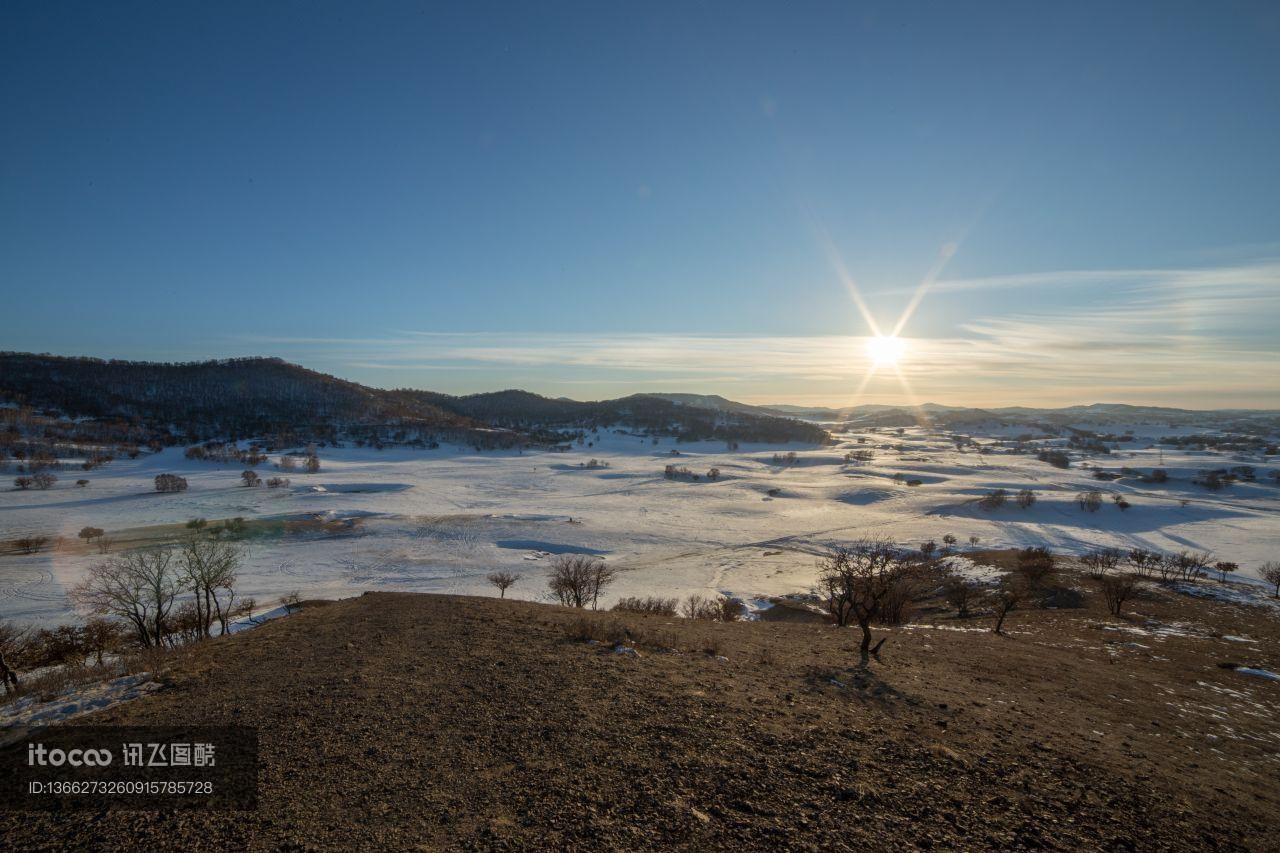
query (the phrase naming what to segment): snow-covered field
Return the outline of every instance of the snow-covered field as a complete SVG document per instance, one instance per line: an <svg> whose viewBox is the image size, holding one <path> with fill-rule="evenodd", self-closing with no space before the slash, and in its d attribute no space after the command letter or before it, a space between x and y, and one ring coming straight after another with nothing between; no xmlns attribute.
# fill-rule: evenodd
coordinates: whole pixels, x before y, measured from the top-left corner
<svg viewBox="0 0 1280 853"><path fill-rule="evenodd" d="M0 491L0 540L33 533L63 538L61 544L32 555L0 555L0 619L47 624L72 618L66 592L101 555L75 537L85 525L102 528L117 541L154 534L192 518L325 519L330 525L274 526L250 536L240 587L263 606L294 590L306 597L342 597L373 588L492 595L484 575L505 568L524 576L507 595L542 599L550 555L569 551L599 555L624 571L608 596L723 592L747 599L809 590L815 578L815 555L825 543L867 536L890 536L912 544L954 533L964 550L975 535L983 548L1039 544L1077 553L1098 545L1208 550L1254 576L1263 561L1280 559L1280 487L1264 475L1277 466L1267 459L1206 452L1145 449L1121 450L1089 461L1103 468L1167 469L1171 480L1158 486L1130 478L1102 483L1077 464L1063 471L1029 456L959 451L945 435L909 428L904 436L882 432L839 434L840 445L820 448L750 445L731 452L721 443L685 444L602 430L590 445L567 452L483 452L446 446L436 450L325 448L319 474L290 472L290 489L244 488L237 467L185 460L180 449L114 462L87 475L90 485L77 489L70 469L51 491ZM1257 465L1259 480L1211 492L1189 482L1200 469ZM976 499L995 487L1036 492L1035 506L983 511ZM151 481L157 473L179 473L191 483L186 493L156 494ZM1076 494L1095 487L1109 499L1092 514L1077 507ZM702 476L698 481L666 480L666 464L684 465ZM847 463L844 454L853 449L874 449L870 462ZM774 464L774 453L798 452L795 464ZM1122 512L1108 497L1120 493L1133 505ZM257 469L264 479L277 473L265 464ZM722 473L715 482L704 476L713 466ZM579 467L594 458L608 467Z"/></svg>

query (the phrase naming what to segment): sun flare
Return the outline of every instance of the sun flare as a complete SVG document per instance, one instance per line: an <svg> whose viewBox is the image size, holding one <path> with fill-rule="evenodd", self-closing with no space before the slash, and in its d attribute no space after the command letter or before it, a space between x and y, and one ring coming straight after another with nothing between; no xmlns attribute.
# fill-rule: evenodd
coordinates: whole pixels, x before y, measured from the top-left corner
<svg viewBox="0 0 1280 853"><path fill-rule="evenodd" d="M868 339L866 345L867 351L875 364L881 366L892 366L897 364L904 355L906 348L905 340L896 336L876 336Z"/></svg>

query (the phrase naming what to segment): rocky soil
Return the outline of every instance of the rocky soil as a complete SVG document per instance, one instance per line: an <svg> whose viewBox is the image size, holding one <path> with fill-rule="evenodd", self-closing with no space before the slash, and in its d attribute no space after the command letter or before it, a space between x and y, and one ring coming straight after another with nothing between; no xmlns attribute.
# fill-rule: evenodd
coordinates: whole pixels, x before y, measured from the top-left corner
<svg viewBox="0 0 1280 853"><path fill-rule="evenodd" d="M1015 611L1005 636L992 635L987 617L963 620L927 607L914 626L893 629L880 659L859 668L853 631L789 622L721 625L668 618L585 614L533 603L409 594L376 594L311 608L250 632L174 653L159 692L84 720L95 724L232 723L258 726L261 738L260 807L251 813L75 811L61 814L0 814L0 836L6 849L582 848L587 849L740 848L859 849L944 848L1275 849L1280 802L1280 683L1222 667L1222 663L1280 670L1277 611L1189 598L1150 586L1122 620L1108 616L1091 590L1077 608Z"/></svg>

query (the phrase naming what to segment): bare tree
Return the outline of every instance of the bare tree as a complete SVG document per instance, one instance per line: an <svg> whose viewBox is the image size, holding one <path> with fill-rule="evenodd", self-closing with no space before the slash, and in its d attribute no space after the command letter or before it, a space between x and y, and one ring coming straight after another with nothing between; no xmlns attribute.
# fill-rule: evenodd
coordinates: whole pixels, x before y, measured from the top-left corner
<svg viewBox="0 0 1280 853"><path fill-rule="evenodd" d="M14 479L14 484L17 489L22 490L28 490L33 484L32 478L27 476L19 476Z"/></svg>
<svg viewBox="0 0 1280 853"><path fill-rule="evenodd" d="M947 602L956 609L959 618L968 618L971 614L970 608L980 598L980 589L973 581L956 574L950 574L944 582L944 596Z"/></svg>
<svg viewBox="0 0 1280 853"><path fill-rule="evenodd" d="M165 473L157 475L154 479L155 489L157 492L168 493L187 491L188 484L186 479L177 475Z"/></svg>
<svg viewBox="0 0 1280 853"><path fill-rule="evenodd" d="M236 600L235 586L244 554L241 548L229 541L193 535L180 544L178 563L180 582L193 596L195 614L202 637L210 637L213 620L217 620L222 635L226 635Z"/></svg>
<svg viewBox="0 0 1280 853"><path fill-rule="evenodd" d="M1260 571L1261 578L1274 587L1273 597L1280 598L1280 562L1270 561L1261 566Z"/></svg>
<svg viewBox="0 0 1280 853"><path fill-rule="evenodd" d="M552 564L548 585L552 594L562 605L583 608L589 603L596 610L600 593L616 579L616 570L605 565L601 559L587 555L563 554L556 557Z"/></svg>
<svg viewBox="0 0 1280 853"><path fill-rule="evenodd" d="M1212 558L1210 552L1182 551L1175 554L1166 556L1161 564L1161 579L1165 581L1174 580L1189 582L1194 582L1204 577L1207 570L1211 563Z"/></svg>
<svg viewBox="0 0 1280 853"><path fill-rule="evenodd" d="M101 539L105 533L104 529L86 526L76 535L88 543Z"/></svg>
<svg viewBox="0 0 1280 853"><path fill-rule="evenodd" d="M500 598L505 598L505 590L513 585L519 580L521 576L508 571L496 571L486 575L486 580L500 590Z"/></svg>
<svg viewBox="0 0 1280 853"><path fill-rule="evenodd" d="M860 656L864 665L869 661L869 655L878 653L886 638L884 637L872 647L871 624L884 616L888 607L912 581L921 559L918 555L900 552L891 540L862 540L848 547L838 546L819 562L819 585L827 600L827 608L840 627L856 623L861 631Z"/></svg>
<svg viewBox="0 0 1280 853"><path fill-rule="evenodd" d="M94 615L116 617L128 623L134 630L140 643L146 647L163 646L165 637L165 625L180 589L178 574L174 569L171 548L149 550L135 550L92 566L84 580L72 589L70 597L77 606Z"/></svg>
<svg viewBox="0 0 1280 853"><path fill-rule="evenodd" d="M14 691L19 687L19 680L15 667L21 666L22 658L27 656L33 642L33 631L28 627L9 622L0 622L0 681L4 686L7 693Z"/></svg>
<svg viewBox="0 0 1280 853"><path fill-rule="evenodd" d="M1132 574L1100 574L1094 577L1099 585L1110 613L1116 616L1120 616L1124 603L1133 596L1137 588L1137 580Z"/></svg>
<svg viewBox="0 0 1280 853"><path fill-rule="evenodd" d="M19 679L16 671L10 665L4 652L0 650L0 682L3 682L6 694L14 692L19 688Z"/></svg>
<svg viewBox="0 0 1280 853"><path fill-rule="evenodd" d="M13 543L25 554L32 554L37 553L47 545L50 540L49 536L33 535L16 538Z"/></svg>
<svg viewBox="0 0 1280 853"><path fill-rule="evenodd" d="M1081 509L1091 512L1095 512L1100 509L1103 503L1102 492L1095 490L1081 492L1077 497L1077 501Z"/></svg>
<svg viewBox="0 0 1280 853"><path fill-rule="evenodd" d="M978 501L978 505L984 510L993 511L1003 506L1007 499L1007 491L1000 487L989 492Z"/></svg>
<svg viewBox="0 0 1280 853"><path fill-rule="evenodd" d="M241 477L244 487L256 487L261 485L261 478L256 471L250 469L242 472Z"/></svg>
<svg viewBox="0 0 1280 853"><path fill-rule="evenodd" d="M1019 550L1016 556L1018 572L1023 576L1032 590L1037 590L1054 571L1056 563L1056 557L1044 547L1034 547Z"/></svg>
<svg viewBox="0 0 1280 853"><path fill-rule="evenodd" d="M42 471L35 474L32 478L33 483L37 489L44 490L48 490L57 482L58 478L54 475L45 471Z"/></svg>
<svg viewBox="0 0 1280 853"><path fill-rule="evenodd" d="M1141 548L1132 548L1127 554L1127 559L1135 568L1140 576L1148 577L1155 573L1156 568L1161 560L1161 556L1158 552Z"/></svg>
<svg viewBox="0 0 1280 853"><path fill-rule="evenodd" d="M108 650L121 639L121 631L117 623L105 618L90 618L85 623L81 631L85 653L94 655L98 666L102 665L104 652Z"/></svg>
<svg viewBox="0 0 1280 853"><path fill-rule="evenodd" d="M1017 586L1006 579L999 589L993 593L990 600L996 619L993 630L996 635L1002 634L1002 626L1008 614L1017 608L1022 599L1022 592Z"/></svg>
<svg viewBox="0 0 1280 853"><path fill-rule="evenodd" d="M1111 548L1102 548L1087 553L1080 558L1082 563L1090 570L1090 574L1095 577L1100 577L1115 569L1124 555L1120 550Z"/></svg>
<svg viewBox="0 0 1280 853"><path fill-rule="evenodd" d="M1238 563L1227 561L1219 561L1214 564L1214 569L1219 573L1219 583L1225 583L1228 574L1236 572L1239 568Z"/></svg>

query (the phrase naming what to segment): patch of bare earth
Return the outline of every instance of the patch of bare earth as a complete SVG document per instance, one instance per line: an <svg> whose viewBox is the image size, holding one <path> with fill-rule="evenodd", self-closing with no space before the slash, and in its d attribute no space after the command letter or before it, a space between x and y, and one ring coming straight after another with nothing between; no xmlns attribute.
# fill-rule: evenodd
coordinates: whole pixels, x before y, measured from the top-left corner
<svg viewBox="0 0 1280 853"><path fill-rule="evenodd" d="M587 614L587 634L630 639L638 657L582 640L581 615L561 608L510 601L407 594L372 594L302 613L180 654L161 692L93 716L95 724L233 723L257 726L261 734L261 805L256 812L0 814L7 849L130 848L574 847L593 848L1001 848L1274 849L1280 790L1280 684L1218 666L1223 662L1280 670L1276 618L1260 609L1202 602L1150 588L1122 620L1107 616L1092 592L1077 610L1015 610L1002 637L989 633L989 620L924 615L924 625L892 630L881 659L859 669L853 631L794 623L712 624L668 618Z"/></svg>

